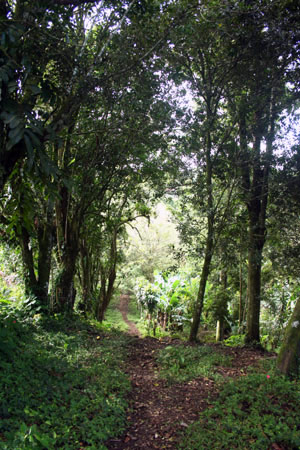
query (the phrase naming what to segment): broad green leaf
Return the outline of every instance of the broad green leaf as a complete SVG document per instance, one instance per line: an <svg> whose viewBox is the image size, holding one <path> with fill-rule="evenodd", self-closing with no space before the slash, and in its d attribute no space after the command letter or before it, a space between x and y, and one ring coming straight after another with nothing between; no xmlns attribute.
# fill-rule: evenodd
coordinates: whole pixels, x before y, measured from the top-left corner
<svg viewBox="0 0 300 450"><path fill-rule="evenodd" d="M24 127L22 123L21 123L11 130L10 130L9 134L9 138L12 140L13 140L17 139L18 141L23 138L24 132Z"/></svg>
<svg viewBox="0 0 300 450"><path fill-rule="evenodd" d="M28 89L34 94L32 95L37 95L41 93L41 88L38 86L33 84L29 84L31 85L28 85Z"/></svg>
<svg viewBox="0 0 300 450"><path fill-rule="evenodd" d="M26 128L26 133L30 138L34 147L37 148L39 148L41 145L41 143L39 139L36 135L32 130L33 129Z"/></svg>

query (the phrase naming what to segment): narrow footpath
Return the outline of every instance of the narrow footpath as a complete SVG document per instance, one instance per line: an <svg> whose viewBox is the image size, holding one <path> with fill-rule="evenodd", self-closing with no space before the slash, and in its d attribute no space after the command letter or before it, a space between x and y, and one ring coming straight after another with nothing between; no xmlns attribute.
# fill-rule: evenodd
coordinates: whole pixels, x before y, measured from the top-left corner
<svg viewBox="0 0 300 450"><path fill-rule="evenodd" d="M129 395L128 428L122 437L109 440L105 445L110 450L116 449L121 450L138 449L142 450L167 449L175 449L180 439L180 435L190 423L196 421L200 412L207 408L212 399L218 396L218 388L214 381L207 378L200 378L184 383L169 385L158 377L158 367L156 361L156 357L161 349L168 345L182 345L181 341L165 338L161 340L148 337L142 339L134 323L128 320L127 316L128 310L129 296L123 295L120 299L119 309L125 322L129 325L129 333L132 337L129 346L126 370L131 381L132 389ZM235 377L245 375L247 367L263 357L263 353L251 349L222 347L220 351L232 356L232 368L217 368L224 377Z"/></svg>

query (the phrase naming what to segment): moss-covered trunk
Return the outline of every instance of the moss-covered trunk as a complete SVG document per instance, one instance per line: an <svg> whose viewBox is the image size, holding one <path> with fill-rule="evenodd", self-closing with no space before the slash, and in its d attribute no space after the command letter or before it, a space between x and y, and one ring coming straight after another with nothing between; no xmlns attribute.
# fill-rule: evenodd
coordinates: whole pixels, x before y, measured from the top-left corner
<svg viewBox="0 0 300 450"><path fill-rule="evenodd" d="M299 375L300 351L300 298L298 298L297 302L292 315L287 326L285 331L284 340L279 353L277 360L277 367L283 374L291 376Z"/></svg>

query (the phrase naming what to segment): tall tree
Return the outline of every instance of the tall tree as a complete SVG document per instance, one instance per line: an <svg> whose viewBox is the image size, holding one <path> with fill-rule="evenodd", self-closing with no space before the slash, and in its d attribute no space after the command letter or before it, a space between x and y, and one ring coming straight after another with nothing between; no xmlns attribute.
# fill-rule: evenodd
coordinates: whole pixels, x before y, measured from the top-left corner
<svg viewBox="0 0 300 450"><path fill-rule="evenodd" d="M234 102L234 114L238 117L239 133L240 156L239 160L240 168L242 196L248 211L249 234L248 239L248 294L249 298L247 319L246 342L250 344L259 342L260 338L259 327L261 292L261 271L263 251L267 232L267 210L269 194L269 181L274 158L274 148L276 133L276 126L281 113L287 106L286 84L294 55L293 43L295 39L295 30L289 31L286 27L286 23L281 24L284 4L277 5L275 11L273 3L266 2L260 9L253 5L232 6L229 20L231 29L233 24L236 31L232 33L232 51L238 51L242 50L240 59L233 76L234 90L228 89L230 100Z"/></svg>
<svg viewBox="0 0 300 450"><path fill-rule="evenodd" d="M195 208L203 211L207 228L203 254L203 261L198 296L195 304L190 334L190 341L196 340L205 296L205 291L216 241L217 230L225 217L222 198L227 196L227 200L231 198L232 180L223 176L223 187L217 188L216 181L220 173L220 159L224 161L223 170L224 174L229 168L225 162L226 154L229 148L232 125L225 117L226 106L224 102L225 89L231 78L231 73L236 63L236 54L231 55L225 52L222 40L222 36L215 24L218 20L219 12L214 2L206 1L196 7L183 30L184 36L175 36L170 58L171 69L174 81L179 83L184 80L189 82L197 107L194 117L194 122L189 132L190 155L194 156L194 162L198 167L193 189L198 194L194 200ZM229 195L225 194L227 186Z"/></svg>

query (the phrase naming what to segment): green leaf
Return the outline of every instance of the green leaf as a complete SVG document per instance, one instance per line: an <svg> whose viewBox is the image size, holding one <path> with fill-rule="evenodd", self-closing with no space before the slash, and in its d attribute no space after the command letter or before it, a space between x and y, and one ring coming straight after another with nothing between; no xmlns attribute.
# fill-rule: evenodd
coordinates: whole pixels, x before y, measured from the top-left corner
<svg viewBox="0 0 300 450"><path fill-rule="evenodd" d="M9 125L11 129L17 128L18 126L21 127L21 126L23 127L22 119L21 118L17 116L13 116L11 120L9 121Z"/></svg>
<svg viewBox="0 0 300 450"><path fill-rule="evenodd" d="M18 143L20 139L21 140L24 134L24 127L22 123L20 124L14 128L10 130L9 134L9 138L12 140L18 139Z"/></svg>
<svg viewBox="0 0 300 450"><path fill-rule="evenodd" d="M29 170L32 168L34 160L34 149L30 137L26 134L27 130L25 130L24 137L24 139L26 147L28 157L28 161L27 162Z"/></svg>
<svg viewBox="0 0 300 450"><path fill-rule="evenodd" d="M9 113L5 111L3 111L0 115L0 119L3 120L4 123L7 124L16 117L16 115Z"/></svg>
<svg viewBox="0 0 300 450"><path fill-rule="evenodd" d="M176 287L180 284L180 280L175 280L175 281L172 285L172 289L176 289Z"/></svg>
<svg viewBox="0 0 300 450"><path fill-rule="evenodd" d="M68 166L70 166L75 162L75 158L74 158L69 162Z"/></svg>
<svg viewBox="0 0 300 450"><path fill-rule="evenodd" d="M8 91L9 93L13 93L13 92L17 91L18 87L18 85L16 81L15 80L11 80L13 81L8 82Z"/></svg>
<svg viewBox="0 0 300 450"><path fill-rule="evenodd" d="M34 148L40 148L41 144L40 140L39 139L34 132L30 128L26 128L26 133L30 138L32 142Z"/></svg>
<svg viewBox="0 0 300 450"><path fill-rule="evenodd" d="M31 85L28 85L28 89L31 91L33 95L37 95L41 93L42 92L40 87L36 85L32 84L29 84Z"/></svg>
<svg viewBox="0 0 300 450"><path fill-rule="evenodd" d="M9 134L9 140L7 144L7 148L8 152L12 148L22 140L24 133L24 128L22 127L24 126L13 129Z"/></svg>
<svg viewBox="0 0 300 450"><path fill-rule="evenodd" d="M6 83L10 80L9 79L8 75L4 69L1 69L0 72L0 80L4 81L4 83Z"/></svg>

